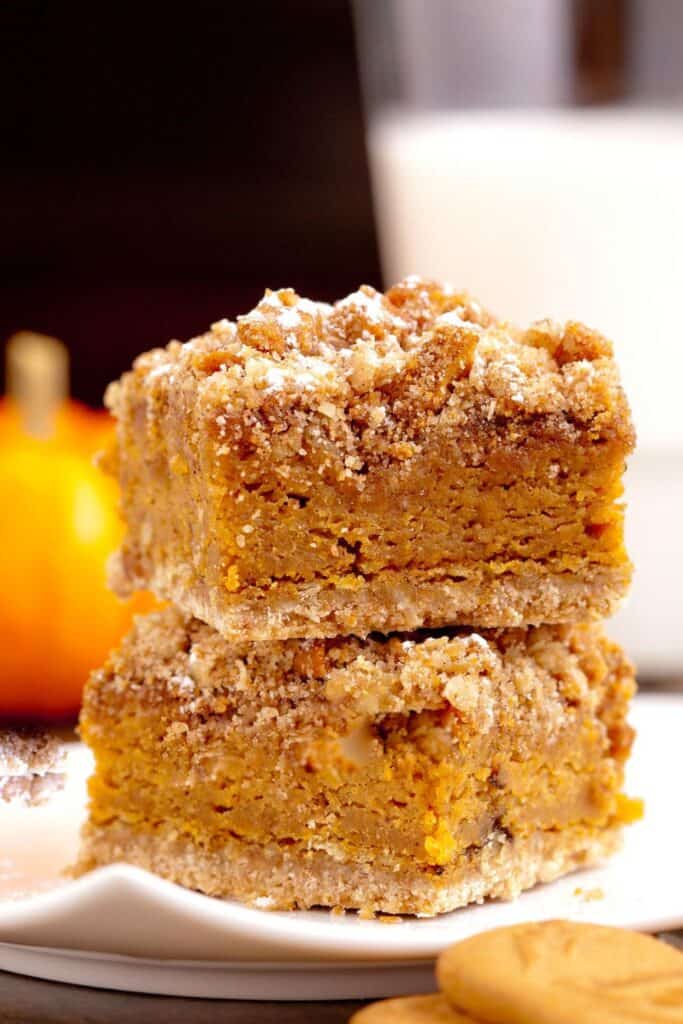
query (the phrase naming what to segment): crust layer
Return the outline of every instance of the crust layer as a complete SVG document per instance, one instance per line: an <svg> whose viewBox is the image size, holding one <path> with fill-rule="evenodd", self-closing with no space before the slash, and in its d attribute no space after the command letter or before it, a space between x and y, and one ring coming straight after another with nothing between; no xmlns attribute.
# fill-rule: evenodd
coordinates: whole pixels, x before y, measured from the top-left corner
<svg viewBox="0 0 683 1024"><path fill-rule="evenodd" d="M236 840L229 841L219 850L205 851L188 841L163 832L139 833L122 822L106 826L88 825L76 873L81 873L109 863L125 861L158 874L181 885L212 895L237 899L272 910L320 906L354 908L400 914L435 915L490 898L509 900L540 882L548 882L570 872L596 864L616 851L620 845L621 829L615 826L599 832L581 827L536 833L523 839L495 839L471 853L467 862L448 867L439 875L419 869L395 871L368 863L346 863L319 849L301 856L274 845L265 847Z"/></svg>
<svg viewBox="0 0 683 1024"><path fill-rule="evenodd" d="M371 622L373 631L382 633L476 623L481 628L511 627L603 619L615 613L627 588L631 573L630 564L614 568L589 566L578 572L548 572L536 571L496 575L467 567L449 566L444 570L384 571L346 588L329 581L300 584L274 582L269 588L249 587L236 594L198 582L194 584L157 564L151 580L137 582L139 586L150 585L154 591L172 601L186 613L211 624L226 638L260 640L365 635ZM110 563L112 584L121 593L129 590L117 558Z"/></svg>

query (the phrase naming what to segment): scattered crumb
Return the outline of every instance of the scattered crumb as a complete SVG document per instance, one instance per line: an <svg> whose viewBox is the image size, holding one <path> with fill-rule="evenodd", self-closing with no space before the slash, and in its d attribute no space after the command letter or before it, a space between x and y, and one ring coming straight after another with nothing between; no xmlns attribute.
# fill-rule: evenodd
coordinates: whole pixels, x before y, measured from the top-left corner
<svg viewBox="0 0 683 1024"><path fill-rule="evenodd" d="M65 751L58 739L46 733L29 729L0 729L0 802L16 802L31 806L43 803L63 787L65 778L64 773Z"/></svg>
<svg viewBox="0 0 683 1024"><path fill-rule="evenodd" d="M605 898L605 894L602 888L598 887L591 889L585 890L581 887L577 887L574 891L574 896L578 897L585 903L597 901L601 900Z"/></svg>
<svg viewBox="0 0 683 1024"><path fill-rule="evenodd" d="M268 896L261 896L254 899L253 904L257 909L270 910L275 908L275 902L273 898Z"/></svg>

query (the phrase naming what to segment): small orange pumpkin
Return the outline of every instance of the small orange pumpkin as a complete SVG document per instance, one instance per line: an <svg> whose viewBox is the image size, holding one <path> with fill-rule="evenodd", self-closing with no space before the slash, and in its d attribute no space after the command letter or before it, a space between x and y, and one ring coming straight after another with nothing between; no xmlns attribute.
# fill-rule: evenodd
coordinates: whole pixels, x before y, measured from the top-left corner
<svg viewBox="0 0 683 1024"><path fill-rule="evenodd" d="M11 396L0 402L0 542L3 550L0 577L0 717L66 718L77 713L85 680L130 625L132 614L153 607L153 599L144 594L125 604L108 591L105 584L105 561L121 540L122 528L118 517L116 486L93 465L93 455L110 441L113 425L107 413L94 411L60 396L66 377L66 350L52 339L23 334L8 344L8 388Z"/></svg>

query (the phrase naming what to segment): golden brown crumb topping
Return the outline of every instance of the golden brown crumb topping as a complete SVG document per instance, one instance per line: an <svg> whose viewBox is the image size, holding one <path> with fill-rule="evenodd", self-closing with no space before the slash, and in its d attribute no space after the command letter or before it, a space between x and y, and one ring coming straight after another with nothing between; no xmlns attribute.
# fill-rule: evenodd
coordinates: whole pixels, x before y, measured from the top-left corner
<svg viewBox="0 0 683 1024"><path fill-rule="evenodd" d="M629 447L633 432L609 342L596 332L572 321L563 326L543 320L523 331L495 319L464 291L411 276L383 294L366 285L332 305L301 298L291 288L267 292L255 308L235 321L220 320L206 333L184 344L175 342L140 356L134 365L133 378L152 401L163 402L168 392L192 389L193 400L214 411L216 434L229 434L221 418L264 416L272 429L307 410L329 421L332 436L335 422L353 425L354 434L380 434L387 440L426 429L430 414L447 406L453 429L473 420L490 423L542 416L588 427L595 438L620 433ZM121 387L112 384L107 400L116 412ZM387 446L384 453L401 458Z"/></svg>
<svg viewBox="0 0 683 1024"><path fill-rule="evenodd" d="M95 705L119 700L169 708L177 705L190 723L215 715L239 716L245 728L262 725L267 717L294 740L302 721L352 720L450 709L476 724L482 734L490 730L503 710L508 719L533 717L548 739L558 732L577 706L594 704L608 675L621 679L629 694L633 686L632 667L599 627L590 624L480 631L454 629L379 637L230 643L201 621L184 616L171 606L160 613L139 618L133 630L103 668L95 673L86 692L86 715L93 716Z"/></svg>

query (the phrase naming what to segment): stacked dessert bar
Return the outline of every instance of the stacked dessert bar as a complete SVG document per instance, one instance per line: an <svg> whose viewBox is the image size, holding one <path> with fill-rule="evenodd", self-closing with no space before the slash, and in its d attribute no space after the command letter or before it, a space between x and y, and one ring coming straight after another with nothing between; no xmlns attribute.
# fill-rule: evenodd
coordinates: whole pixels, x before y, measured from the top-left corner
<svg viewBox="0 0 683 1024"><path fill-rule="evenodd" d="M431 915L491 896L507 897L611 853L635 807L620 791L632 733L624 718L634 686L632 667L596 621L611 613L627 589L631 568L623 546L622 476L634 433L609 342L580 324L539 322L524 332L496 320L463 292L412 277L383 294L366 287L331 306L300 298L290 289L267 293L252 313L216 323L206 335L147 353L107 393L118 424L118 442L104 461L119 478L127 536L111 576L119 593L149 587L170 606L140 620L86 689L81 729L97 758L80 869L125 859L195 889L277 908L320 905Z"/></svg>

